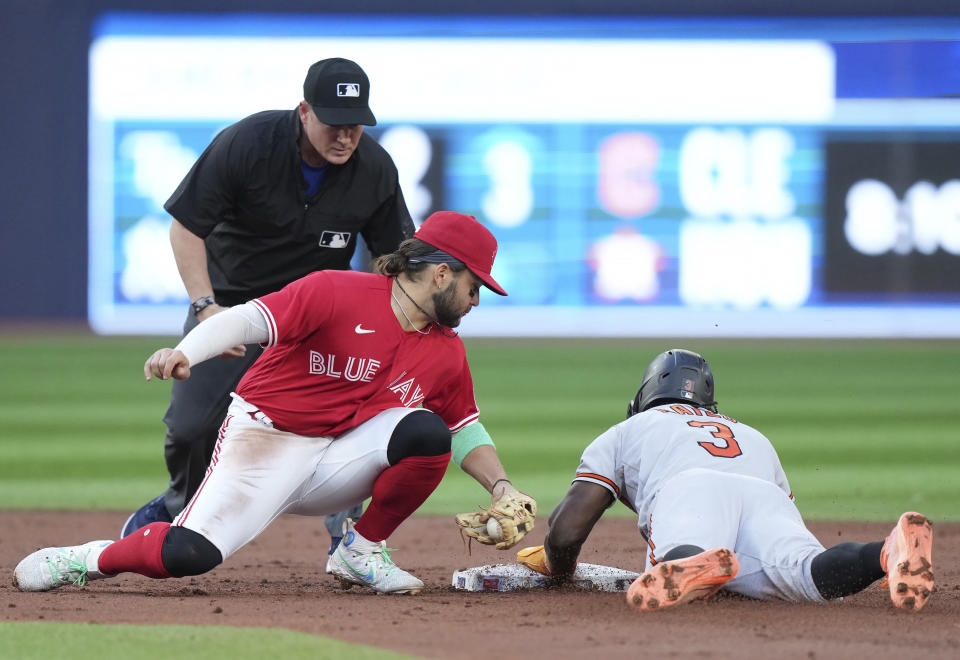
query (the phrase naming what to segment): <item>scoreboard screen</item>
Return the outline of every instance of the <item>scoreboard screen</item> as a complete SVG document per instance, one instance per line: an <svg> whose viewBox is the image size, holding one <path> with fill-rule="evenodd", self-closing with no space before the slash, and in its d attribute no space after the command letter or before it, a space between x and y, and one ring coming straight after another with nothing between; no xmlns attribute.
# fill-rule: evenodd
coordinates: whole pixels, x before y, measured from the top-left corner
<svg viewBox="0 0 960 660"><path fill-rule="evenodd" d="M357 61L371 77L371 106L380 123L366 130L393 156L414 222L441 208L474 215L497 235L500 246L493 274L510 296L481 295L481 305L463 322L463 336L960 336L960 135L958 99L936 88L921 60L911 99L890 84L894 72L903 86L902 66L885 78L880 55L862 59L848 44L916 43L929 60L945 56L926 42L943 43L944 21L856 26L828 34L816 20L794 22L771 40L768 20L695 22L423 17L191 17L110 14L98 22L90 50L90 322L99 333L176 334L188 303L167 238L170 220L162 205L212 138L228 124L258 110L296 107L307 67L315 60L339 55ZM857 66L870 67L876 83L865 86ZM362 247L353 265L367 266Z"/></svg>
<svg viewBox="0 0 960 660"><path fill-rule="evenodd" d="M896 138L880 139L867 137L855 140L838 136L826 145L827 188L826 193L826 215L836 220L829 225L824 283L826 294L830 299L894 302L904 298L955 301L960 290L960 135L932 135L924 140Z"/></svg>

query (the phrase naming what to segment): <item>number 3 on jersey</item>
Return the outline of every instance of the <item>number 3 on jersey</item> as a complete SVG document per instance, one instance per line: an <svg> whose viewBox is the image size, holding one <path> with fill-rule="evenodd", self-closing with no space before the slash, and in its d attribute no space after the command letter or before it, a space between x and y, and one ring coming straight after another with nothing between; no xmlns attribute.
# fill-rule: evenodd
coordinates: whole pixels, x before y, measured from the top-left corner
<svg viewBox="0 0 960 660"><path fill-rule="evenodd" d="M742 451L737 442L731 429L722 423L699 421L690 421L686 423L693 428L716 429L710 432L713 437L718 439L724 441L725 445L721 446L715 442L705 441L698 442L699 445L712 455L716 457L733 458L741 455Z"/></svg>

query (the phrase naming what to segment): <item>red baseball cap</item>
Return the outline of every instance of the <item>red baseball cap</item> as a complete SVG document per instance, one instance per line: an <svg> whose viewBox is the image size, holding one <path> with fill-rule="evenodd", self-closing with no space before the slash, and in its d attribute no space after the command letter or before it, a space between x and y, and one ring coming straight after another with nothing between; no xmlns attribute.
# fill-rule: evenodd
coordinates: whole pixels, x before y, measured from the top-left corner
<svg viewBox="0 0 960 660"><path fill-rule="evenodd" d="M497 241L491 232L472 216L450 211L439 211L430 215L417 230L414 237L447 253L464 263L475 276L482 280L485 285L494 292L503 296L509 295L491 276L491 271L497 251Z"/></svg>

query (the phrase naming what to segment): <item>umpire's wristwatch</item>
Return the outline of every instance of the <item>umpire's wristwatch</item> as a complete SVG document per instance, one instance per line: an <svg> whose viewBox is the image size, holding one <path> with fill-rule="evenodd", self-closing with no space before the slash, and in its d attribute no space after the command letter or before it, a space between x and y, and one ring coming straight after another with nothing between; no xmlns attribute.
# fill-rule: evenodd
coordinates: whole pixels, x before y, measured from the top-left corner
<svg viewBox="0 0 960 660"><path fill-rule="evenodd" d="M215 299L211 296L205 296L193 301L191 304L192 311L195 317L204 309L209 306L215 304Z"/></svg>

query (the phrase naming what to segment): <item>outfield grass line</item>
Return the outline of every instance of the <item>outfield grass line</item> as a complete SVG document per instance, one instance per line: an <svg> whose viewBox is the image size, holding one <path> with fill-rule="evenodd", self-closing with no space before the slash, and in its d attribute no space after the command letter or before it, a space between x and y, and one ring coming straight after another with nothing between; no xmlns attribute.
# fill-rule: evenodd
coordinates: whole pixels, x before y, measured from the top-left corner
<svg viewBox="0 0 960 660"><path fill-rule="evenodd" d="M956 393L956 375L960 370L960 341L827 340L523 339L465 339L482 418L515 485L537 498L544 517L566 492L587 443L622 419L648 361L665 348L685 347L702 352L714 366L720 410L759 429L774 442L804 516L882 520L895 509L919 502L927 515L939 520L960 520L960 493L948 479L960 461L954 413L957 407L942 395ZM171 384L142 382L142 362L156 347L171 344L167 338L67 336L6 337L0 348L0 416L5 428L0 443L0 506L20 509L49 508L129 510L160 493L168 483L163 457L163 421ZM453 465L439 488L421 510L447 516L488 502L488 494Z"/></svg>
<svg viewBox="0 0 960 660"><path fill-rule="evenodd" d="M7 660L47 660L54 658L69 657L73 660L102 660L109 658L148 660L166 660L171 656L171 649L179 649L191 657L254 660L265 658L329 658L348 657L354 660L416 660L416 657L377 648L279 628L243 628L224 626L153 625L60 623L48 622L0 622L0 637L4 642L3 657Z"/></svg>

